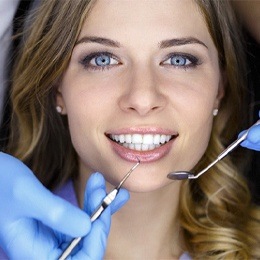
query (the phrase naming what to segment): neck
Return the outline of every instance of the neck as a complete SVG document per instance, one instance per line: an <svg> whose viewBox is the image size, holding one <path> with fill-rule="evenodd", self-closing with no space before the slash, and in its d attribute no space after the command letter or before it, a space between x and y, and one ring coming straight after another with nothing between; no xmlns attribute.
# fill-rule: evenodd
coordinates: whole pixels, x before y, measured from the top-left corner
<svg viewBox="0 0 260 260"><path fill-rule="evenodd" d="M130 199L122 209L113 215L110 236L109 234L108 247L106 257L108 259L177 259L183 251L182 248L182 238L178 217L179 186L172 184L159 190L147 193L131 193Z"/></svg>

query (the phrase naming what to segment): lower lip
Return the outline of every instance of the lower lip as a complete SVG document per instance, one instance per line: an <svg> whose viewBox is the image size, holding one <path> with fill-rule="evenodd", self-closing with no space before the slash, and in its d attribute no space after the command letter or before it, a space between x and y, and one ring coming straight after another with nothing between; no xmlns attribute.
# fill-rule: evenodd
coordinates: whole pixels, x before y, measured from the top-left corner
<svg viewBox="0 0 260 260"><path fill-rule="evenodd" d="M162 158L168 154L170 152L172 145L176 138L173 139L167 143L159 147L152 150L146 151L139 151L133 150L126 148L123 146L109 139L110 142L113 150L114 150L116 154L120 156L121 158L130 162L136 162L137 158L142 162L153 162L158 160Z"/></svg>

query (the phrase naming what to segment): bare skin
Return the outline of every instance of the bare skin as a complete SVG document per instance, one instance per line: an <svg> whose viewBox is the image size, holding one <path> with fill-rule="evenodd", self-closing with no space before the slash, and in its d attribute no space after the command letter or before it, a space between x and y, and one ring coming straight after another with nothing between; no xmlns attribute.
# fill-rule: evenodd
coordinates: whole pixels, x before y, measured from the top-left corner
<svg viewBox="0 0 260 260"><path fill-rule="evenodd" d="M180 192L183 182L171 181L166 177L169 172L181 169L191 170L197 163L207 148L213 121L213 110L217 108L224 93L221 74L218 62L218 54L202 15L193 0L163 0L164 5L154 5L154 1L116 1L98 0L84 24L77 43L73 51L70 63L59 88L57 104L63 107L62 114L67 114L73 144L79 156L80 174L75 186L80 204L82 206L86 180L93 171L101 171L107 181L108 190L118 183L124 174L134 165L133 158L138 154L141 158L141 164L132 174L125 184L130 193L130 201L117 213L113 216L106 255L106 259L176 259L185 251L178 218ZM137 133L156 135L170 135L173 139L167 141L159 147L140 151L135 148L124 147L111 140L113 135L133 135Z"/></svg>

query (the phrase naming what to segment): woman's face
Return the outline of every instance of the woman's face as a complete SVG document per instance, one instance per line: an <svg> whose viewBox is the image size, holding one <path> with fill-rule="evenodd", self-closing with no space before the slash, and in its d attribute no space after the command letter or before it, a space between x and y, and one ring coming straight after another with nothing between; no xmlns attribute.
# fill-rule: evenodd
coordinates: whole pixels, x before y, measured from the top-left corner
<svg viewBox="0 0 260 260"><path fill-rule="evenodd" d="M136 0L98 0L85 22L72 54L70 62L59 88L57 103L63 107L63 113L67 114L72 141L79 157L81 174L89 174L94 171L102 172L110 183L116 184L135 163L138 157L142 162L125 184L128 189L134 191L150 191L161 188L171 182L166 176L169 172L181 170L191 170L203 155L207 147L211 131L213 118L213 109L218 107L223 92L221 76L218 61L218 54L199 9L192 0L162 0L159 5L155 0L144 1Z"/></svg>

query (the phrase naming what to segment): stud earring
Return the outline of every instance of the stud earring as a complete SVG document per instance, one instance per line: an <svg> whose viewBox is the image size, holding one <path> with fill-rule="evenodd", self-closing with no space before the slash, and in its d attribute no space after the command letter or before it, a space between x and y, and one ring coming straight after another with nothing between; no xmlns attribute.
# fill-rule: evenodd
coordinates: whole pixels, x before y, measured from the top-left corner
<svg viewBox="0 0 260 260"><path fill-rule="evenodd" d="M62 107L58 105L57 107L56 105L56 110L60 115L62 112L63 108Z"/></svg>
<svg viewBox="0 0 260 260"><path fill-rule="evenodd" d="M218 114L219 109L218 111L218 109L214 109L213 112L213 116L217 116Z"/></svg>

